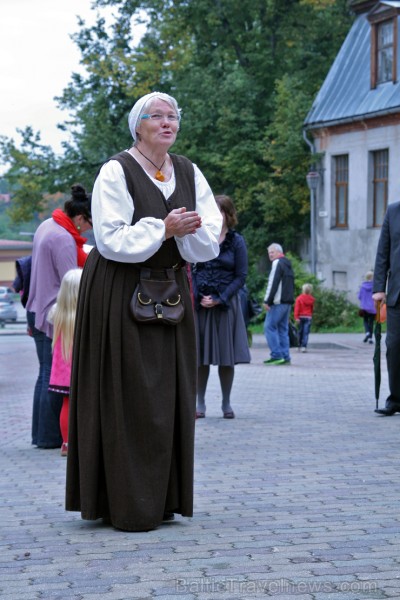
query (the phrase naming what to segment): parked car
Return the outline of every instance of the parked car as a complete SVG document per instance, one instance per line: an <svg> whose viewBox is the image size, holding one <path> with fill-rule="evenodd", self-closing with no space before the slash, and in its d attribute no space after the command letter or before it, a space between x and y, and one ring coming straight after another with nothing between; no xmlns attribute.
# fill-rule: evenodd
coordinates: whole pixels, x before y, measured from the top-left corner
<svg viewBox="0 0 400 600"><path fill-rule="evenodd" d="M18 315L17 309L14 302L8 302L0 301L0 327L4 327L6 322L16 322Z"/></svg>
<svg viewBox="0 0 400 600"><path fill-rule="evenodd" d="M4 301L9 302L13 300L14 298L14 292L11 288L3 286L0 286L0 301Z"/></svg>

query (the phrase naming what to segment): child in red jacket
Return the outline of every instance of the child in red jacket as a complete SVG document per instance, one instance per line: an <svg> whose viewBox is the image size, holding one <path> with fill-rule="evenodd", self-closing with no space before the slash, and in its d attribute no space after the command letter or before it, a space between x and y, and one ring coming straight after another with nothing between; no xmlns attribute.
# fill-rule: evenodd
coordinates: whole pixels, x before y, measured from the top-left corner
<svg viewBox="0 0 400 600"><path fill-rule="evenodd" d="M308 342L308 338L311 326L313 312L315 299L312 295L313 288L311 284L306 283L302 287L302 293L295 299L294 313L294 317L299 326L299 349L302 352L306 352Z"/></svg>

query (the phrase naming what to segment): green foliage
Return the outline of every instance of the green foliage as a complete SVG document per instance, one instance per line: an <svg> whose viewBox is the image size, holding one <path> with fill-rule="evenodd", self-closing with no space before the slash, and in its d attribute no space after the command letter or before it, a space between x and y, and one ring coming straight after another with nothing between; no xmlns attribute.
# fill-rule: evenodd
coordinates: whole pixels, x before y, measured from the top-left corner
<svg viewBox="0 0 400 600"><path fill-rule="evenodd" d="M9 188L6 180L1 178L0 179L0 194L8 194L9 192Z"/></svg>
<svg viewBox="0 0 400 600"><path fill-rule="evenodd" d="M26 222L22 222L17 224L12 221L7 210L7 205L3 204L0 204L0 239L17 240L25 239L27 241L31 241L35 230L39 223L37 220ZM30 233L33 235L25 235L21 236L21 232L25 233Z"/></svg>
<svg viewBox="0 0 400 600"><path fill-rule="evenodd" d="M57 188L57 161L54 153L51 148L40 143L40 134L29 127L22 131L18 131L22 137L21 148L18 148L14 141L0 136L0 158L11 165L6 175L6 181L12 194L12 203L8 212L13 222L20 223L30 220L34 214L43 210L45 206L43 198L45 192L52 191ZM52 185L48 185L50 172L52 176Z"/></svg>
<svg viewBox="0 0 400 600"><path fill-rule="evenodd" d="M302 91L300 82L296 76L285 75L277 82L274 99L275 115L274 121L266 128L264 141L265 147L265 159L271 165L272 175L264 181L259 183L258 190L264 218L264 230L271 235L275 231L279 231L280 239L283 246L295 252L308 227L309 204L309 194L304 182L308 167L309 156L304 152L304 143L300 126L301 118L305 115L310 99L308 95Z"/></svg>
<svg viewBox="0 0 400 600"><path fill-rule="evenodd" d="M312 325L314 331L326 329L333 329L338 327L347 328L355 328L360 322L360 318L358 315L358 307L352 303L347 298L346 293L335 290L320 287L315 290L314 295L316 299Z"/></svg>
<svg viewBox="0 0 400 600"><path fill-rule="evenodd" d="M316 299L314 309L312 327L314 331L327 330L331 330L337 327L344 329L357 327L360 323L360 319L358 316L358 307L349 301L345 292L330 289L323 287L322 282L306 270L304 264L295 256L289 253L287 257L291 260L295 276L295 297L302 293L302 286L306 283L312 284L313 288L313 295Z"/></svg>
<svg viewBox="0 0 400 600"><path fill-rule="evenodd" d="M302 286L307 283L312 285L315 292L321 285L321 281L317 279L317 277L308 272L306 268L304 263L295 255L289 252L285 255L290 259L294 273L295 281L295 297L302 293Z"/></svg>
<svg viewBox="0 0 400 600"><path fill-rule="evenodd" d="M322 287L322 282L307 271L303 262L296 256L289 252L287 256L291 261L295 277L295 297L302 293L302 286L306 283L313 284L313 295L316 299L314 309L312 327L312 331L331 331L335 330L342 331L348 330L355 331L362 331L362 321L358 315L358 307L348 300L345 292L343 292ZM267 283L267 275L263 278L250 270L247 284L253 295L261 304ZM262 324L266 314L264 313L253 320L252 329L253 332L262 332Z"/></svg>
<svg viewBox="0 0 400 600"><path fill-rule="evenodd" d="M296 253L304 236L308 236L309 210L308 192L305 178L310 158L309 150L302 137L302 125L313 100L353 20L345 0L208 0L94 0L94 8L98 10L97 23L91 28L82 23L74 39L80 51L84 74L72 74L71 81L57 101L70 117L60 126L69 134L61 158L39 144L32 131L27 131L22 150L11 140L2 140L2 159L12 165L6 176L13 193L12 219L24 219L42 208L42 193L59 190L65 192L76 180L90 189L98 168L107 157L131 144L126 118L133 103L143 94L157 89L173 94L183 109L181 130L173 151L186 155L201 168L215 193L226 193L232 197L238 210L239 228L247 241L250 266L249 288L259 293L266 278L265 248L272 241L279 241L286 249ZM147 31L138 44L134 37L133 22L141 19L147 22ZM114 18L110 26L101 15L101 8L113 6Z"/></svg>

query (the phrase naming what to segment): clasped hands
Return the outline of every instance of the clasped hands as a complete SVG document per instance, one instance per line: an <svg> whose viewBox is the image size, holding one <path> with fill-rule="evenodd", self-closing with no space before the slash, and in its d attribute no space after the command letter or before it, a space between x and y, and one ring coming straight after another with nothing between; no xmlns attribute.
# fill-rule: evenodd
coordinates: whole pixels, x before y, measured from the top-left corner
<svg viewBox="0 0 400 600"><path fill-rule="evenodd" d="M211 295L206 295L208 296L203 296L200 301L200 305L205 308L211 308L221 303L219 302L221 301L213 299Z"/></svg>
<svg viewBox="0 0 400 600"><path fill-rule="evenodd" d="M173 209L164 220L165 228L165 238L167 239L173 237L173 236L182 237L188 234L195 233L197 229L201 227L201 218L196 211L187 211L185 207L177 209Z"/></svg>

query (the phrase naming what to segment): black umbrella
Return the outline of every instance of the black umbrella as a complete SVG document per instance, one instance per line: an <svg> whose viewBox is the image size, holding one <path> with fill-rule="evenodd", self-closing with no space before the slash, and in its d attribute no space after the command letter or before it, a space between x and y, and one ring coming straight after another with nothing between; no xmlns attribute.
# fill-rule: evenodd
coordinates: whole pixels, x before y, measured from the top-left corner
<svg viewBox="0 0 400 600"><path fill-rule="evenodd" d="M380 307L381 303L377 301L377 310L375 326L374 332L375 342L375 349L373 357L374 368L375 382L375 389L376 407L376 411L378 408L379 394L380 390L381 378L381 332L382 324L381 326Z"/></svg>

